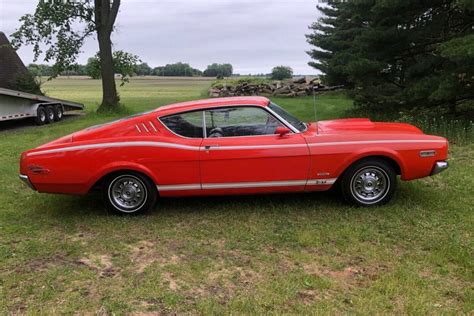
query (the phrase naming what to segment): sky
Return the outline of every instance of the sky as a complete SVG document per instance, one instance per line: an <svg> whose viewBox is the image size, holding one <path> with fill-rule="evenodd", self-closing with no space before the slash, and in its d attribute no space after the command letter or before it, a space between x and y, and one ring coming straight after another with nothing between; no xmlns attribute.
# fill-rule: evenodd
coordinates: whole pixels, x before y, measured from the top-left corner
<svg viewBox="0 0 474 316"><path fill-rule="evenodd" d="M308 26L319 18L320 14L316 8L317 0L122 0L121 8L116 21L116 29L112 36L114 49L120 49L138 55L142 61L153 67L181 61L189 63L195 68L203 70L211 63L231 63L234 67L234 73L246 74L269 73L274 66L283 65L292 67L295 74L317 74L316 70L306 64L311 60L305 52L311 48L306 41L305 34L309 33ZM0 30L9 35L19 27L19 18L25 13L33 13L38 0L0 0ZM88 39L78 59L79 63L85 64L88 57L92 56L99 50L95 37ZM31 45L19 49L18 53L25 64L33 63L33 53Z"/></svg>

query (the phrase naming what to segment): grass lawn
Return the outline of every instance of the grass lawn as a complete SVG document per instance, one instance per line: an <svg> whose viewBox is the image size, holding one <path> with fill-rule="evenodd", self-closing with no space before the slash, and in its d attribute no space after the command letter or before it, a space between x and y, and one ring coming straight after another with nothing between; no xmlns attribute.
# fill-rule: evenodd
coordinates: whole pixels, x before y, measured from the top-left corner
<svg viewBox="0 0 474 316"><path fill-rule="evenodd" d="M188 313L323 313L411 313L415 314L470 313L474 311L473 265L474 191L474 145L451 146L450 170L434 177L410 182L400 182L398 191L390 204L376 208L355 208L347 206L337 195L331 193L176 199L162 199L155 211L146 216L129 218L109 215L103 210L99 194L77 197L37 194L18 181L18 158L22 151L91 125L114 119L92 113L100 100L100 82L92 80L59 80L46 83L45 89L51 96L85 102L88 115L49 126L4 130L0 134L0 313L112 313L135 312ZM120 90L122 102L134 113L176 101L202 98L211 82L200 80L165 79L134 80ZM340 94L318 96L318 119L342 117L352 102ZM312 98L274 99L302 119L313 120Z"/></svg>

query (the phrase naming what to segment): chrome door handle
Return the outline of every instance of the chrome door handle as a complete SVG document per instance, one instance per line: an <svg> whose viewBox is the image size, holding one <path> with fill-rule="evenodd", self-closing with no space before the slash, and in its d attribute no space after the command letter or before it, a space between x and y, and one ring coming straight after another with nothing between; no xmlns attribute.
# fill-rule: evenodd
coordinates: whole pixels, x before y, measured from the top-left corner
<svg viewBox="0 0 474 316"><path fill-rule="evenodd" d="M205 146L204 147L206 151L213 149L211 148L217 148L220 146L218 145L207 145Z"/></svg>

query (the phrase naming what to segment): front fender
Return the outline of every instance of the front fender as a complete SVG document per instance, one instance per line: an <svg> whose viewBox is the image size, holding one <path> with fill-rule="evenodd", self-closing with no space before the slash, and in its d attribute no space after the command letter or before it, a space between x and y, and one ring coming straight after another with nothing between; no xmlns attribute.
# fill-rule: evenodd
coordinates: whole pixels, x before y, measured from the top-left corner
<svg viewBox="0 0 474 316"><path fill-rule="evenodd" d="M401 177L403 178L406 173L407 167L401 155L397 151L386 148L380 147L373 147L369 148L365 148L354 152L348 155L341 164L336 171L338 177L351 165L357 161L366 158L375 156L388 158L396 162L400 168Z"/></svg>

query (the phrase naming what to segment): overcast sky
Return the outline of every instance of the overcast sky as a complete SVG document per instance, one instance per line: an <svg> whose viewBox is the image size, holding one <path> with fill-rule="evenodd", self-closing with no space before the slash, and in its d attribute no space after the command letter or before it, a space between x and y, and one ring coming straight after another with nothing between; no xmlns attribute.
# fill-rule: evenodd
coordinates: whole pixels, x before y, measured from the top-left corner
<svg viewBox="0 0 474 316"><path fill-rule="evenodd" d="M269 73L272 67L279 65L288 65L294 69L295 74L313 74L317 71L308 66L309 56L304 52L311 48L306 42L305 34L308 33L308 26L320 16L316 8L317 0L123 0L117 20L116 30L112 36L115 49L121 49L135 54L152 67L180 61L189 63L194 67L203 70L210 62L231 63L234 67L234 72L243 74L254 73ZM33 13L38 0L0 0L0 30L9 35L19 27L18 19L25 13ZM89 38L79 58L79 63L85 63L88 57L94 55L98 48L95 38ZM18 53L26 65L33 61L32 47L22 47Z"/></svg>

